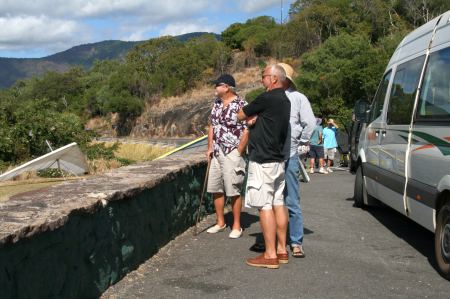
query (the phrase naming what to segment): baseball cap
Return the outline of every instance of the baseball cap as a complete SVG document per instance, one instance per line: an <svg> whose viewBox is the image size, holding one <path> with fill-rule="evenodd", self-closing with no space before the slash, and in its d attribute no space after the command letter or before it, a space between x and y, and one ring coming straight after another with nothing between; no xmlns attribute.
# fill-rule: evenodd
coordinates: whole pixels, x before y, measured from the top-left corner
<svg viewBox="0 0 450 299"><path fill-rule="evenodd" d="M235 79L231 75L227 74L224 74L215 80L209 81L212 83L216 85L221 84L226 84L229 86L236 87Z"/></svg>

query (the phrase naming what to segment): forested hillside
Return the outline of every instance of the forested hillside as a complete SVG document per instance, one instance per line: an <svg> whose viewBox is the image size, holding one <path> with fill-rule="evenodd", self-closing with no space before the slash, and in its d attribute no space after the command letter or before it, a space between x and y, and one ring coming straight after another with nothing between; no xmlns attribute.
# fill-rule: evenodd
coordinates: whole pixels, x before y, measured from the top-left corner
<svg viewBox="0 0 450 299"><path fill-rule="evenodd" d="M177 96L201 86L220 73L236 71L240 67L263 67L270 57L293 64L299 74L296 80L297 87L311 99L315 113L337 116L341 123L349 120L351 108L357 99L371 99L387 62L395 47L408 32L450 8L449 0L424 1L420 0L300 0L292 3L288 21L278 25L272 18L263 16L240 23L230 25L222 34L222 40L218 41L214 35L206 35L183 42L173 38L165 37L142 43L131 49L123 60L109 60L97 61L91 69L73 68L64 73L50 72L41 77L17 82L11 88L0 90L0 167L46 153L45 139L49 140L56 147L75 140L85 148L93 133L84 129L88 120L94 117L106 117L113 114L118 118L116 129L119 136L131 133L133 120L140 116L145 107L151 110L152 105L159 104L170 96ZM241 57L238 64L232 57Z"/></svg>
<svg viewBox="0 0 450 299"><path fill-rule="evenodd" d="M63 72L68 70L73 67L77 66L89 70L97 60L123 59L130 50L143 41L127 42L116 40L109 40L100 42L76 46L65 51L41 58L0 58L0 88L11 87L17 80L29 78L37 75L41 75L49 71ZM201 36L206 33L198 32L180 35L175 37L178 40L183 42L195 37Z"/></svg>

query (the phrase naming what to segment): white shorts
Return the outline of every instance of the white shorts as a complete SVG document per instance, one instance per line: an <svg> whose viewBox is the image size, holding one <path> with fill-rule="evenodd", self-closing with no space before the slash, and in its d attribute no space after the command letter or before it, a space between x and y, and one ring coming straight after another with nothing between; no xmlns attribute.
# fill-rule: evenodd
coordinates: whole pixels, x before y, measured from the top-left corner
<svg viewBox="0 0 450 299"><path fill-rule="evenodd" d="M236 149L235 149L225 156L221 149L218 157L212 156L208 179L207 190L208 193L224 193L228 196L236 196L240 195L243 181L245 176L245 161Z"/></svg>
<svg viewBox="0 0 450 299"><path fill-rule="evenodd" d="M325 159L334 160L336 151L336 148L324 148L324 155Z"/></svg>
<svg viewBox="0 0 450 299"><path fill-rule="evenodd" d="M250 207L267 210L268 209L272 209L272 206L280 206L284 205L284 198L283 194L285 186L284 170L285 166L284 162L265 163L261 164L251 161L250 160L248 170L248 176L246 189L245 204L246 207Z"/></svg>

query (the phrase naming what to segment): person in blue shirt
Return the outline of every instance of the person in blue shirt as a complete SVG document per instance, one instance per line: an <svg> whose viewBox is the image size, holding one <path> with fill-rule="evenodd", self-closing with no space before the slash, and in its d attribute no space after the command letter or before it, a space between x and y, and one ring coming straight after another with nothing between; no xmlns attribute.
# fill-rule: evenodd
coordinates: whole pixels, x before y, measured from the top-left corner
<svg viewBox="0 0 450 299"><path fill-rule="evenodd" d="M322 118L316 118L316 126L311 136L310 143L310 150L308 154L310 158L310 173L312 174L314 173L315 161L316 158L319 159L319 173L325 174L329 173L324 169L324 159L323 136L323 129L321 125L322 123Z"/></svg>
<svg viewBox="0 0 450 299"><path fill-rule="evenodd" d="M337 151L337 141L336 137L337 131L338 126L335 123L333 119L328 119L327 123L327 127L323 129L323 134L324 144L323 142L324 150L324 154L325 158L327 161L327 170L329 173L333 172L331 168L331 164L334 159L336 151Z"/></svg>

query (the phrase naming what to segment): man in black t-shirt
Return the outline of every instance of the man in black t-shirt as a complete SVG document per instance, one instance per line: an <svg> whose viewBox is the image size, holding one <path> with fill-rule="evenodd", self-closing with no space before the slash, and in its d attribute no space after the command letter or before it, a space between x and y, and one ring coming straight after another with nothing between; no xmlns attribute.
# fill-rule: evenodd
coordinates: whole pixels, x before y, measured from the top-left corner
<svg viewBox="0 0 450 299"><path fill-rule="evenodd" d="M249 161L246 195L246 206L257 208L259 212L261 226L265 242L265 252L260 256L247 260L247 264L251 266L270 268L278 268L280 263L288 263L288 257L286 249L286 234L288 219L287 213L284 203L283 193L285 184L284 177L284 160L283 147L288 134L290 111L290 102L283 89L283 82L287 79L284 69L276 64L266 68L262 75L262 82L266 90L251 103L240 110L238 114L238 119L245 120L250 124L255 123L250 129L249 140Z"/></svg>

